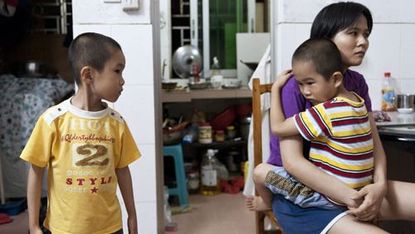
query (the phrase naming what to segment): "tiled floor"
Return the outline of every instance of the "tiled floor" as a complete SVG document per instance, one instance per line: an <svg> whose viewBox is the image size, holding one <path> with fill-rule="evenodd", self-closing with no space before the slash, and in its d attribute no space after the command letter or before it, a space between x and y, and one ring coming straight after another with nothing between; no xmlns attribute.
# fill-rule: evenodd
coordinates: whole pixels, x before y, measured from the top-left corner
<svg viewBox="0 0 415 234"><path fill-rule="evenodd" d="M0 225L0 233L3 234L27 234L28 232L28 221L27 210L24 212L23 212L16 216L12 216L10 217L14 220L11 223L3 224Z"/></svg>
<svg viewBox="0 0 415 234"><path fill-rule="evenodd" d="M177 223L177 232L167 232L165 233L180 234L209 234L213 233L218 234L250 234L255 233L255 217L254 212L250 212L244 205L244 198L242 194L228 194L224 193L213 196L193 195L190 196L190 200L192 209L191 212L180 214L172 215L172 221Z"/></svg>
<svg viewBox="0 0 415 234"><path fill-rule="evenodd" d="M172 221L177 224L177 228L175 232L166 232L166 234L209 234L213 233L218 234L250 234L255 233L254 219L254 213L247 210L244 205L244 199L242 194L229 194L224 193L213 196L193 195L190 196L191 208L192 208L190 212L180 214L172 215ZM27 210L17 216L13 216L13 222L0 225L0 234L28 234Z"/></svg>

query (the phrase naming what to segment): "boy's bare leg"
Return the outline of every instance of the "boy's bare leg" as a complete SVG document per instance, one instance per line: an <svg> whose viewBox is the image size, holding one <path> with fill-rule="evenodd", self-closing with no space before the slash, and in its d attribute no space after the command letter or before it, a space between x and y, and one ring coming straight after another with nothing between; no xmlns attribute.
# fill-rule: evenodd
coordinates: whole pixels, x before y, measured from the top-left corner
<svg viewBox="0 0 415 234"><path fill-rule="evenodd" d="M272 193L266 188L264 184L267 173L271 170L272 166L268 164L264 163L263 163L254 168L254 175L253 177L255 185L255 188L259 196L247 196L245 199L245 203L248 209L254 211L264 211L271 210Z"/></svg>

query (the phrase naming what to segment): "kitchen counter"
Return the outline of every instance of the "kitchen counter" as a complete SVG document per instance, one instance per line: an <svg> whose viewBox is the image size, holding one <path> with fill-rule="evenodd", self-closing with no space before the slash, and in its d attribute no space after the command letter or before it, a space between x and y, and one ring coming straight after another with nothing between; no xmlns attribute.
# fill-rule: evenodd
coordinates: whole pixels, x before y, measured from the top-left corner
<svg viewBox="0 0 415 234"><path fill-rule="evenodd" d="M388 126L394 126L411 125L415 125L415 112L408 114L404 114L397 112L387 112L387 114L391 117L391 121L377 122L377 126L379 127Z"/></svg>
<svg viewBox="0 0 415 234"><path fill-rule="evenodd" d="M380 137L386 139L392 138L407 139L405 140L414 139L410 141L415 141L415 116L415 112L408 114L404 114L397 112L388 112L388 114L391 118L391 121L377 122L377 128L378 126Z"/></svg>

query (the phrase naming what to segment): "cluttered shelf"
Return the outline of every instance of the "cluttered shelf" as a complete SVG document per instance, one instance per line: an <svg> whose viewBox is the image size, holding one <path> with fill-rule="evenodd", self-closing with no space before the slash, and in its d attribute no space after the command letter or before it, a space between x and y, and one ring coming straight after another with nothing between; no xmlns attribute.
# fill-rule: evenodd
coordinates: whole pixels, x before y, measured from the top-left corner
<svg viewBox="0 0 415 234"><path fill-rule="evenodd" d="M189 143L188 144L189 146L194 147L201 148L205 148L222 149L232 147L241 147L246 146L246 140L239 138L234 138L236 139L228 140L227 140L223 142L202 143L197 142Z"/></svg>
<svg viewBox="0 0 415 234"><path fill-rule="evenodd" d="M162 90L162 103L183 102L190 102L195 99L209 99L232 98L251 98L251 90L247 87L242 87L235 89L212 89L190 90Z"/></svg>

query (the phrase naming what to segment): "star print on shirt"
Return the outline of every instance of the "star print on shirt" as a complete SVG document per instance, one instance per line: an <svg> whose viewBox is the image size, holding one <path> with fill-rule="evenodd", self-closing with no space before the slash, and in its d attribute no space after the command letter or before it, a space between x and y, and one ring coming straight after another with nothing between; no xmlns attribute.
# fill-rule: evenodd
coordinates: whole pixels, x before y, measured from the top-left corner
<svg viewBox="0 0 415 234"><path fill-rule="evenodd" d="M98 189L95 187L91 189L91 193L97 193Z"/></svg>

